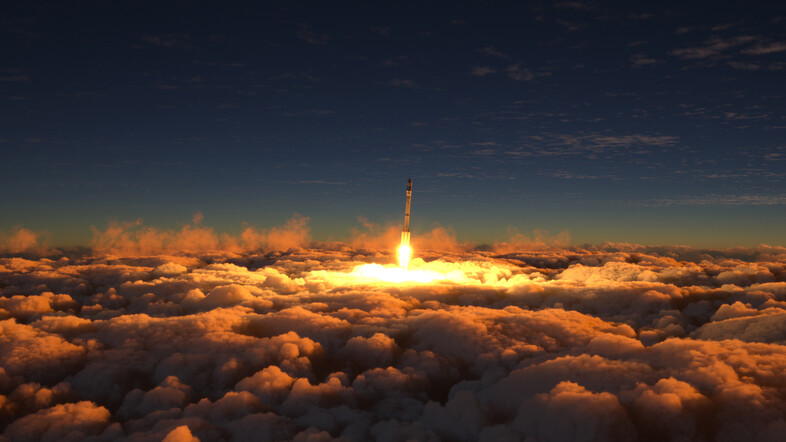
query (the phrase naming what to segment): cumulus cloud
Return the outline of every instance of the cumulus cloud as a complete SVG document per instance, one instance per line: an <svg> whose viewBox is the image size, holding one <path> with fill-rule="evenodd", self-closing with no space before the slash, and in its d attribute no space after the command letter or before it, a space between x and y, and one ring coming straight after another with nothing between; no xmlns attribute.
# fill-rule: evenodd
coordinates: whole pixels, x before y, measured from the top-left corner
<svg viewBox="0 0 786 442"><path fill-rule="evenodd" d="M570 241L570 236L567 231L563 231L556 235L551 235L547 232L539 229L534 231L531 236L522 233L515 229L510 228L508 231L509 238L504 241L495 243L493 246L494 251L501 253L515 252L524 250L545 249L556 247L564 247L568 245Z"/></svg>
<svg viewBox="0 0 786 442"><path fill-rule="evenodd" d="M8 232L0 232L0 254L19 254L36 255L40 256L57 254L60 253L47 245L47 241L48 235L44 232L38 232L19 226Z"/></svg>
<svg viewBox="0 0 786 442"><path fill-rule="evenodd" d="M286 250L293 247L301 247L307 245L311 240L308 224L308 218L295 214L285 225L271 228L267 230L248 226L237 236L216 233L213 228L201 226L202 214L198 212L194 215L192 223L183 225L179 230L162 230L144 225L141 219L131 222L111 221L104 231L92 226L93 236L92 245L94 252L119 256L140 256L188 252L193 253L201 253L215 251L243 253L247 251L264 249L271 250Z"/></svg>
<svg viewBox="0 0 786 442"><path fill-rule="evenodd" d="M198 217L178 230L155 230L139 224L114 224L95 234L95 255L47 258L29 255L0 258L0 433L9 440L337 440L696 440L777 440L786 428L786 332L786 248L775 246L713 250L621 244L569 247L567 234L509 232L506 241L482 247L459 243L449 229L438 227L412 240L417 255L406 272L394 266L398 228L365 223L347 243L311 243L305 218L295 217L285 225L263 231L250 228L234 238L217 234Z"/></svg>
<svg viewBox="0 0 786 442"><path fill-rule="evenodd" d="M33 414L29 414L11 423L5 430L3 435L15 441L76 441L85 439L87 436L99 434L109 424L110 414L108 410L91 402L81 401L81 402L58 405Z"/></svg>

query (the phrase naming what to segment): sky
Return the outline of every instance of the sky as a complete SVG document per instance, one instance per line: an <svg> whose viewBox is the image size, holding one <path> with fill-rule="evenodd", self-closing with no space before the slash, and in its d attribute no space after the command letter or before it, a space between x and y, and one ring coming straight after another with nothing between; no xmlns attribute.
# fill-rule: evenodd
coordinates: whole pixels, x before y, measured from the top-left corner
<svg viewBox="0 0 786 442"><path fill-rule="evenodd" d="M263 2L239 4L180 2L6 2L0 9L0 232L22 227L48 233L52 245L88 245L95 228L140 219L148 226L177 229L201 212L204 225L235 234L245 226L279 226L296 213L308 218L314 240L344 239L365 219L381 225L402 224L406 180L413 178L412 233L445 226L461 240L482 243L502 240L512 232L566 233L573 244L617 242L725 247L786 244L783 221L786 210L786 119L783 78L786 71L786 7L775 2L748 4L565 2L496 2L463 6L445 2L378 4L340 2Z"/></svg>

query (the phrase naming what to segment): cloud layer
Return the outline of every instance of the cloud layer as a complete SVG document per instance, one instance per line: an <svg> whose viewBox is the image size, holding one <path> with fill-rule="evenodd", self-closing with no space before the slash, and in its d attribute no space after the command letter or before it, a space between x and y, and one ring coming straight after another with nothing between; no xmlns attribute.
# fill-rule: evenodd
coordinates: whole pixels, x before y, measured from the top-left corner
<svg viewBox="0 0 786 442"><path fill-rule="evenodd" d="M464 251L447 231L437 229L422 241L447 252L421 252L405 274L390 265L395 259L382 245L385 232L358 233L353 243L300 248L308 239L305 221L295 218L287 227L244 234L246 243L229 242L195 223L173 232L140 231L126 225L95 234L97 255L50 258L0 257L0 433L9 440L408 440L723 440L779 440L786 428L786 247L705 251L682 247L649 248L622 243L589 248L572 248L520 238L480 251ZM171 255L181 242L212 250ZM251 252L252 246L285 251Z"/></svg>

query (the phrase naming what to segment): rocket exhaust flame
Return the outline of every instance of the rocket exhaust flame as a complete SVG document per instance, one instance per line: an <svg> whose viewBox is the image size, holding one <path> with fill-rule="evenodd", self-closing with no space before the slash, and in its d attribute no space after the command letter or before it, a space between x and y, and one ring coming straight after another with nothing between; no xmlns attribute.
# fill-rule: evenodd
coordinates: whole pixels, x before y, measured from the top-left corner
<svg viewBox="0 0 786 442"><path fill-rule="evenodd" d="M403 269L407 268L411 256L409 223L410 217L411 196L412 192L412 180L409 178L406 193L405 222L402 232L400 246L398 249L399 266Z"/></svg>
<svg viewBox="0 0 786 442"><path fill-rule="evenodd" d="M398 253L399 265L402 269L407 269L411 254L411 249L409 245L404 245L403 242L398 249Z"/></svg>

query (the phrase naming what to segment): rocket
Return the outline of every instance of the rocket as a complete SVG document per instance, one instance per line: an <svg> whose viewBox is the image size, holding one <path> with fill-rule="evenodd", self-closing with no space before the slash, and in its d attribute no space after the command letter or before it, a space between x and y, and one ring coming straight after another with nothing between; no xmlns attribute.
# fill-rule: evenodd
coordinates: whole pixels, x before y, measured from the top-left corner
<svg viewBox="0 0 786 442"><path fill-rule="evenodd" d="M412 181L410 177L407 184L406 193L406 199L405 218L404 227L402 231L401 240L401 245L409 247L410 242L410 231L409 227L410 215L411 198L412 192Z"/></svg>
<svg viewBox="0 0 786 442"><path fill-rule="evenodd" d="M401 243L398 249L399 266L405 270L407 269L411 254L410 241L410 231L409 227L412 185L412 180L409 179L406 190L406 197L405 220L401 236Z"/></svg>

